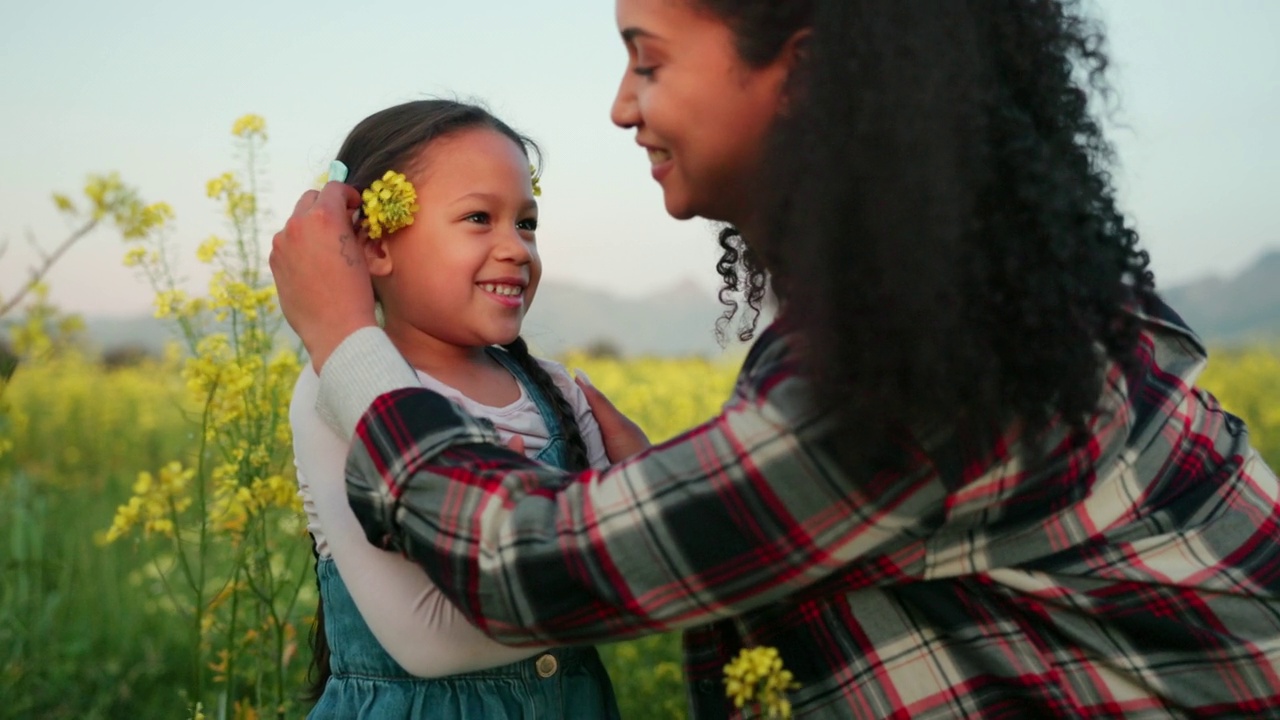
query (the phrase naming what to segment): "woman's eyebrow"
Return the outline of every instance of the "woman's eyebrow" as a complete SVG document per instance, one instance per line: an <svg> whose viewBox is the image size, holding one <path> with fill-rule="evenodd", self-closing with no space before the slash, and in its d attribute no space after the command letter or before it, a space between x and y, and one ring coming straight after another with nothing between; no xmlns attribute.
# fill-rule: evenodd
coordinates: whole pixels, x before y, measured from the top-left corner
<svg viewBox="0 0 1280 720"><path fill-rule="evenodd" d="M639 27L629 27L622 30L620 34L625 43L633 43L636 38L657 39L661 39L651 32Z"/></svg>

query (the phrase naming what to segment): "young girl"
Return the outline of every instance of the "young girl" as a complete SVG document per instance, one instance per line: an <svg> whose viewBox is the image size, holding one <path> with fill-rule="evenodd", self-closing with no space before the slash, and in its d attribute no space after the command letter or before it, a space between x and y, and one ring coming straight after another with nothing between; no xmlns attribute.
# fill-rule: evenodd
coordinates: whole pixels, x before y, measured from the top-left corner
<svg viewBox="0 0 1280 720"><path fill-rule="evenodd" d="M418 101L374 113L354 129L338 153L355 187L371 189L382 209L365 203L360 233L343 237L344 253L362 253L383 311L385 331L422 382L477 417L486 418L506 441L521 445L531 458L571 471L608 465L599 431L580 390L560 365L532 358L518 332L542 274L535 239L538 215L528 150L533 144L481 108L447 101ZM471 625L412 562L368 544L339 489L349 442L330 431L315 410L318 378L308 366L297 381L291 411L299 483L316 548L320 604L314 638L318 697L311 718L609 718L617 715L611 686L594 648L512 648L495 643ZM397 218L413 223L396 229ZM404 182L387 172L405 174Z"/></svg>
<svg viewBox="0 0 1280 720"><path fill-rule="evenodd" d="M532 463L497 445L498 438L404 373L373 321L367 283L334 252L351 192L335 184L305 197L274 245L272 262L284 311L322 370L322 397L344 435L356 434L346 476L350 501L370 539L408 552L484 631L503 640L587 642L683 627L691 705L695 718L743 715L725 695L723 668L743 647L773 646L800 686L788 695L797 718L1280 718L1280 481L1251 446L1246 428L1195 383L1207 359L1199 339L1155 294L1146 256L1113 197L1108 146L1090 109L1108 66L1101 31L1072 0L617 0L618 27L629 56L612 115L646 149L670 214L730 221L722 267L755 298L770 285L780 299L779 320L759 336L720 415L672 440L598 472L568 473ZM613 418L602 403L592 408L602 428Z"/></svg>

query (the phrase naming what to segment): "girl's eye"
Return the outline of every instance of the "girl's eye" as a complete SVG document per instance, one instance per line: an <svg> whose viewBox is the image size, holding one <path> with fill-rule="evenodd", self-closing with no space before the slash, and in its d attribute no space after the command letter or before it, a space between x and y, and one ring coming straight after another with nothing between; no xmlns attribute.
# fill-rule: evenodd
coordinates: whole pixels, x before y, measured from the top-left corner
<svg viewBox="0 0 1280 720"><path fill-rule="evenodd" d="M538 224L538 220L535 218L529 218L521 221L517 223L517 228L521 230L533 232L536 231Z"/></svg>
<svg viewBox="0 0 1280 720"><path fill-rule="evenodd" d="M478 224L488 224L490 221L490 215L486 212L476 212L463 218L467 221Z"/></svg>
<svg viewBox="0 0 1280 720"><path fill-rule="evenodd" d="M633 73L639 76L647 78L653 78L656 71L656 66L650 66L642 67L638 66L633 69Z"/></svg>

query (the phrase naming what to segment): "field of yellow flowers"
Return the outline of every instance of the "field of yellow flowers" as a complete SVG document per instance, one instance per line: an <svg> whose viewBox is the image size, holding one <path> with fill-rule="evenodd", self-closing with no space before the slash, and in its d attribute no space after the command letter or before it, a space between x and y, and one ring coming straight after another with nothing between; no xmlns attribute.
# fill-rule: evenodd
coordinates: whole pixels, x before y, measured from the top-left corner
<svg viewBox="0 0 1280 720"><path fill-rule="evenodd" d="M233 471L199 470L184 462L209 442L201 432L204 408L193 403L180 356L112 369L73 352L19 367L5 393L4 455L0 459L0 559L5 569L0 608L0 718L179 718L196 716L196 702L208 717L299 717L307 705L299 699L310 657L307 640L315 599L312 553L291 492L240 480L234 449L227 452ZM582 369L655 439L663 439L712 415L729 392L735 368L699 360L647 359L625 361L572 356L562 359ZM604 648L626 718L682 717L684 705L676 637L662 636ZM221 488L233 476L244 496L238 507Z"/></svg>
<svg viewBox="0 0 1280 720"><path fill-rule="evenodd" d="M301 716L307 705L299 697L309 660L307 640L315 599L311 552L291 492L236 479L241 505L227 501L225 469L197 470L181 462L209 444L201 429L207 408L192 403L188 363L177 355L112 369L72 351L20 366L6 389L0 437L0 557L5 577L0 598L0 718L148 718ZM612 360L573 355L561 359L583 370L655 439L666 438L714 413L731 386L734 367L695 359ZM603 648L626 718L682 718L684 707L676 637L660 636ZM1249 422L1255 443L1274 464L1280 465L1280 357L1267 351L1218 353L1205 379L1209 386ZM279 477L290 483L286 462ZM203 503L202 520L191 511ZM231 449L228 462L239 467Z"/></svg>
<svg viewBox="0 0 1280 720"><path fill-rule="evenodd" d="M76 349L76 322L50 306L45 288L33 285L6 338L18 365L0 351L0 569L0 718L219 718L297 718L309 708L302 695L310 659L308 640L316 599L313 558L294 484L287 407L302 357L281 338L282 321L263 261L256 163L266 139L266 122L252 114L235 122L232 133L246 167L207 181L207 195L224 210L228 232L205 239L191 259L213 267L207 288L182 287L167 204L145 203L115 175L89 179L82 208L64 195L54 201L86 227L109 220L126 240L124 261L155 289L155 314L171 322L174 341L166 357L107 364ZM731 388L736 364L695 359L611 359L571 353L559 360L581 370L657 442L715 415ZM683 718L685 712L677 638L668 634L602 648L625 718ZM1280 357L1258 350L1219 354L1203 382L1250 424L1255 444L1274 465L1280 466ZM777 658L764 654L741 658L729 667L730 687L760 663L771 667ZM785 709L790 676L780 668L766 706Z"/></svg>

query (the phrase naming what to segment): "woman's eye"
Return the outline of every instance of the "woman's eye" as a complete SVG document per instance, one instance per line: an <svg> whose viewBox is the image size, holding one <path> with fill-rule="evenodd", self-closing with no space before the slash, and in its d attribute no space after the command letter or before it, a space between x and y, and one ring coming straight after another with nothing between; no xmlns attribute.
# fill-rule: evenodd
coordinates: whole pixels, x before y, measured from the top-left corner
<svg viewBox="0 0 1280 720"><path fill-rule="evenodd" d="M517 228L521 230L530 231L536 231L538 224L538 220L535 218L523 220L517 223Z"/></svg>
<svg viewBox="0 0 1280 720"><path fill-rule="evenodd" d="M490 215L486 212L476 212L463 218L467 221L478 224L488 224L490 221Z"/></svg>

